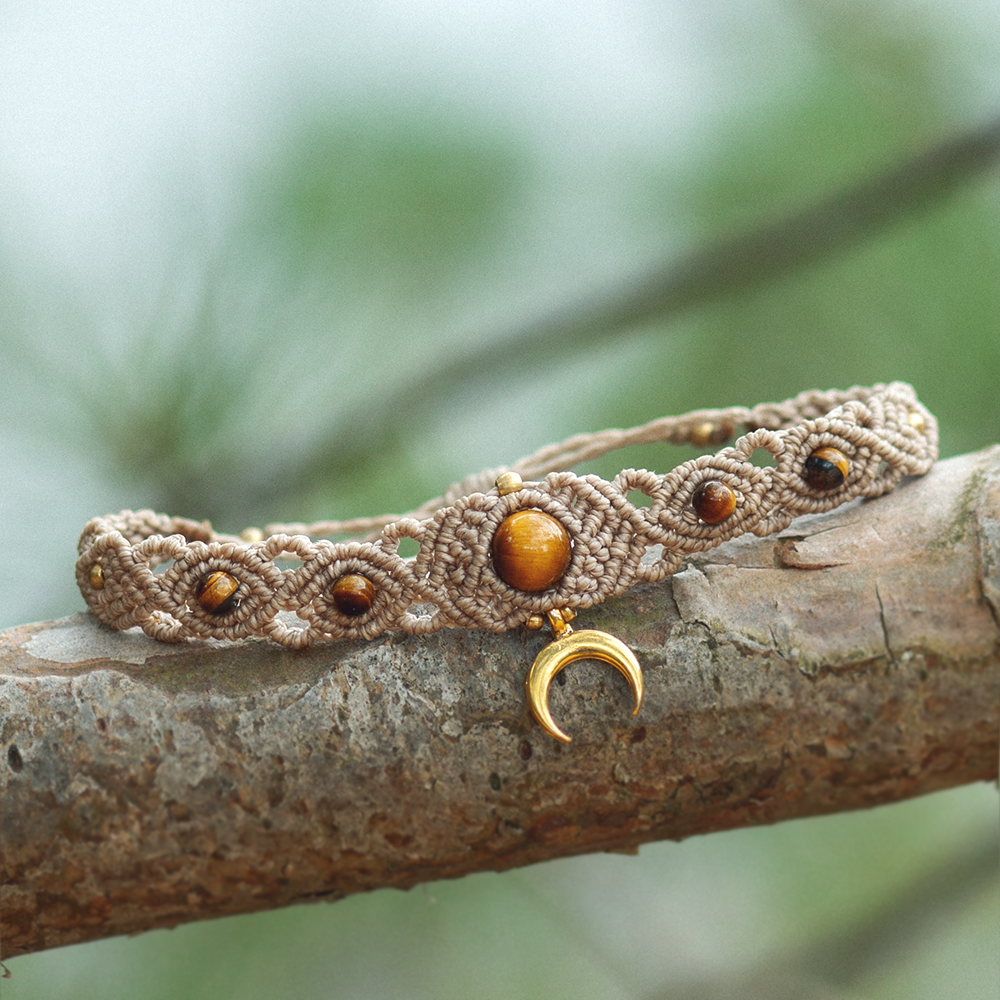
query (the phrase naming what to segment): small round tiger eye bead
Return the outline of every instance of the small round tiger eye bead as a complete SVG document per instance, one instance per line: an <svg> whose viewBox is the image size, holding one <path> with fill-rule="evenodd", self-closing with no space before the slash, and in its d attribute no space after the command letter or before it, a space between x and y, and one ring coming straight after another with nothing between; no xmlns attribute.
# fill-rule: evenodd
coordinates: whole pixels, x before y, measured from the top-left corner
<svg viewBox="0 0 1000 1000"><path fill-rule="evenodd" d="M239 586L238 581L231 575L223 571L216 571L209 575L197 590L196 597L199 604L205 611L211 614L223 614L233 609L234 596Z"/></svg>
<svg viewBox="0 0 1000 1000"><path fill-rule="evenodd" d="M735 492L726 484L716 480L710 480L703 483L696 489L692 498L692 505L701 520L709 524L716 524L725 520L735 511L737 503Z"/></svg>
<svg viewBox="0 0 1000 1000"><path fill-rule="evenodd" d="M827 491L839 488L845 481L850 469L850 463L846 456L840 451L831 447L823 447L812 453L806 461L804 467L803 478L809 486L816 490Z"/></svg>
<svg viewBox="0 0 1000 1000"><path fill-rule="evenodd" d="M91 588L95 590L100 590L104 588L105 584L103 566L99 563L93 563L89 569L88 574L88 581Z"/></svg>
<svg viewBox="0 0 1000 1000"><path fill-rule="evenodd" d="M371 609L375 596L375 587L368 578L360 574L351 573L340 577L334 584L332 590L333 601L338 611L343 614L350 617L358 617L365 614Z"/></svg>
<svg viewBox="0 0 1000 1000"><path fill-rule="evenodd" d="M494 536L491 549L494 568L501 579L513 588L526 592L537 592L547 589L561 578L569 564L571 553L570 538L564 526L555 517L536 509L525 509L511 513L499 526Z"/></svg>

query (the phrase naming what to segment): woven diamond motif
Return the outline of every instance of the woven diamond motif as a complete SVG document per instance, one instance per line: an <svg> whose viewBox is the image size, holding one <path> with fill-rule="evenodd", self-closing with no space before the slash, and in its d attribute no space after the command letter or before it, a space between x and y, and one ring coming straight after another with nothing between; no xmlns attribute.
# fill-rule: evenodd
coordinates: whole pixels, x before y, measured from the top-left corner
<svg viewBox="0 0 1000 1000"><path fill-rule="evenodd" d="M423 635L449 626L503 631L520 625L533 613L593 606L643 580L658 580L680 568L685 558L749 531L762 536L783 529L798 515L829 510L857 497L875 497L893 488L903 476L925 474L937 456L937 425L907 384L893 384L838 392L808 392L783 403L696 413L658 420L631 430L579 436L514 464L516 469L546 477L511 489L475 491L410 516L270 529L267 538L249 543L213 532L209 524L140 510L91 520L80 538L76 577L88 606L103 623L119 630L139 626L156 639L267 637L294 648L335 637L371 638L390 630ZM570 561L561 575L542 577L541 590L520 590L499 576L491 552L494 536L508 515L525 510L541 511L566 529ZM682 464L664 475L629 468L610 481L553 470L628 444L655 441L721 441L739 425L747 431L729 447ZM344 611L333 589L344 576L363 576L364 601ZM229 574L239 587L221 602L198 600L212 573ZM699 487L716 480L727 505L720 516L695 502ZM309 535L369 532L374 541L313 541ZM755 466L750 457L762 447L775 458L774 468ZM397 551L403 538L420 545L416 557L404 560ZM651 498L649 507L636 507L628 498L635 490ZM279 612L293 612L305 623L301 629L281 619ZM286 560L299 560L297 568L278 568ZM479 485L485 474L466 482ZM161 574L157 565L173 561Z"/></svg>

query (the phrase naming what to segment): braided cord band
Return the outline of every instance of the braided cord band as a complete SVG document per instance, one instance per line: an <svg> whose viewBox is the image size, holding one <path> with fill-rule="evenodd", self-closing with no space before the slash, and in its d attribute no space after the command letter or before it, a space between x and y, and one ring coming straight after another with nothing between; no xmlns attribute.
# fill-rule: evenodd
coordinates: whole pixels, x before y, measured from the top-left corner
<svg viewBox="0 0 1000 1000"><path fill-rule="evenodd" d="M898 383L844 391L806 392L785 403L699 412L661 419L632 430L578 436L516 463L496 486L497 469L465 481L411 515L305 525L275 525L237 537L215 533L208 524L142 510L92 519L82 533L75 574L87 604L101 622L118 630L137 626L157 640L269 638L294 649L335 637L371 638L390 630L422 635L449 627L506 631L540 613L593 606L641 581L657 581L681 568L684 558L749 531L762 536L781 530L801 514L827 511L857 497L873 498L893 489L903 476L925 474L937 457L937 425L909 385ZM515 513L542 512L566 537L565 557L548 576L526 582L505 569L497 539ZM684 463L665 475L629 468L608 481L558 470L632 443L721 444L741 429L746 431L732 446ZM750 460L757 448L771 453L775 467L759 467ZM416 557L402 558L398 547L405 538L420 545ZM370 535L359 540L331 541L317 535ZM628 497L637 491L649 498L649 506L636 506Z"/></svg>

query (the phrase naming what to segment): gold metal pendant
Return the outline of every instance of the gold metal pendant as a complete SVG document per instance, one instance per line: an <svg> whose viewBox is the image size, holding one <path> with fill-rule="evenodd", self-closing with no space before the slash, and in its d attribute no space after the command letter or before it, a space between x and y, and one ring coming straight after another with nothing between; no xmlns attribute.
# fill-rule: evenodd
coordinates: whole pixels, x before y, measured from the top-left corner
<svg viewBox="0 0 1000 1000"><path fill-rule="evenodd" d="M526 679L526 690L529 707L537 721L548 734L565 743L571 742L571 737L561 730L553 720L548 707L548 695L551 682L562 669L577 660L590 658L609 663L625 676L629 683L634 697L633 716L639 712L644 695L644 682L639 663L630 648L612 635L596 630L574 631L567 622L569 612L551 611L546 614L553 631L553 641L543 648L536 657Z"/></svg>

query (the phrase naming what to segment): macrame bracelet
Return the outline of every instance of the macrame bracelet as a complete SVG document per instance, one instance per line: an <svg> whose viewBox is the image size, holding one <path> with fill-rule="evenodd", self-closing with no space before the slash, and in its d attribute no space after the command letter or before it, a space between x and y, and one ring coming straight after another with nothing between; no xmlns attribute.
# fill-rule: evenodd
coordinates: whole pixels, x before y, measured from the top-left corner
<svg viewBox="0 0 1000 1000"><path fill-rule="evenodd" d="M523 624L540 628L547 616L557 636L568 635L573 612L599 603L641 581L657 581L681 568L684 558L747 532L768 536L803 514L827 511L857 497L876 497L894 488L903 476L927 473L937 455L937 424L908 384L898 383L844 391L806 392L785 403L702 411L658 420L631 430L580 436L542 450L505 470L488 471L464 481L409 516L248 529L239 537L215 533L209 524L142 511L91 519L80 538L76 577L88 606L103 624L121 630L137 626L157 640L268 638L295 649L338 636L369 639L391 630L424 635L449 626L502 632ZM560 470L628 444L659 442L719 445L741 429L745 432L732 446L684 463L665 475L628 468L610 481ZM774 467L755 466L750 457L760 448L773 455ZM404 538L417 542L419 553L406 559L398 553ZM369 535L335 542L319 536ZM637 507L629 497L639 492L649 504Z"/></svg>

